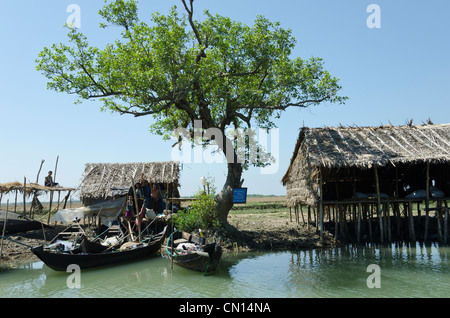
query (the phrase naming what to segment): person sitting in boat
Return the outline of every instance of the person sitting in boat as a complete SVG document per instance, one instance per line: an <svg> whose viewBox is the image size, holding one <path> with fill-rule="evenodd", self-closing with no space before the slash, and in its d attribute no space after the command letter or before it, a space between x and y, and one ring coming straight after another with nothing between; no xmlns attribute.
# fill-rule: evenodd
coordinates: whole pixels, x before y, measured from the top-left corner
<svg viewBox="0 0 450 318"><path fill-rule="evenodd" d="M53 182L52 173L52 171L49 171L47 176L45 178L44 185L48 187L54 187L60 185L57 183Z"/></svg>

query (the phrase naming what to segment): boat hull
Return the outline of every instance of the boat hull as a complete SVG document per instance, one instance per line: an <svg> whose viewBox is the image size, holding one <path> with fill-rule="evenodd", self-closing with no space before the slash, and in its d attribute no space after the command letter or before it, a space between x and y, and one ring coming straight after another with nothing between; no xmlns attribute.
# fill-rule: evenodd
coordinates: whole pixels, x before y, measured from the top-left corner
<svg viewBox="0 0 450 318"><path fill-rule="evenodd" d="M222 247L217 242L205 242L200 238L185 232L176 232L172 234L166 247L166 251L169 259L179 266L195 271L201 272L205 274L211 274L217 269L222 255ZM201 249L197 250L183 250L177 249L178 243L171 245L171 240L175 240L178 238L182 238L182 242L192 243L197 246L201 246Z"/></svg>
<svg viewBox="0 0 450 318"><path fill-rule="evenodd" d="M82 269L86 269L110 265L139 259L151 256L158 253L164 240L164 235L161 235L158 239L150 242L145 246L123 251L113 252L112 251L97 253L78 254L60 253L55 253L50 251L46 251L42 245L32 248L31 251L50 268L56 271L67 271L68 265L78 265Z"/></svg>
<svg viewBox="0 0 450 318"><path fill-rule="evenodd" d="M169 254L169 257L174 260L172 261L176 264L187 269L200 272L209 274L215 271L219 265L220 259L222 255L222 250L220 246L212 245L212 251L208 252L188 252L187 254L183 255L180 254L174 255Z"/></svg>

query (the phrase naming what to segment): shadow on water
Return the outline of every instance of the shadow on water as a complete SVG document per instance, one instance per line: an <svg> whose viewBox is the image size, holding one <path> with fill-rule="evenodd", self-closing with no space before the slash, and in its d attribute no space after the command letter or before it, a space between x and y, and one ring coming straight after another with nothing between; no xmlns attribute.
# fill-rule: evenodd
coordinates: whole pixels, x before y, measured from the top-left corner
<svg viewBox="0 0 450 318"><path fill-rule="evenodd" d="M69 288L72 273L54 272L41 262L30 263L14 269L0 272L0 289L3 297L173 297L204 298L202 297L263 298L335 297L450 297L450 270L449 257L450 251L448 247L402 244L394 244L388 247L372 246L354 246L350 245L334 248L293 251L224 254L216 274L206 276L174 265L166 258L158 257L107 267L82 271L80 277L80 288ZM370 265L375 265L379 272L374 271ZM378 288L374 282L379 282Z"/></svg>

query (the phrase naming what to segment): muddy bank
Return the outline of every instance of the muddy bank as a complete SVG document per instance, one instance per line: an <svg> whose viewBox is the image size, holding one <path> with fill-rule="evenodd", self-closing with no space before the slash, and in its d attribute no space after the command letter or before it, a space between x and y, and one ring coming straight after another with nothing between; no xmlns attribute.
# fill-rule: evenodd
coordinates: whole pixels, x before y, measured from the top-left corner
<svg viewBox="0 0 450 318"><path fill-rule="evenodd" d="M229 216L229 224L237 231L227 231L232 234L223 240L224 249L228 251L235 250L237 244L239 251L270 250L307 249L323 247L332 247L338 244L332 236L326 233L322 242L319 234L314 227L303 226L294 222L290 222L285 214L272 213L270 214L245 214Z"/></svg>
<svg viewBox="0 0 450 318"><path fill-rule="evenodd" d="M11 239L4 239L3 242L2 258L0 260L0 267L8 267L39 260L30 250L30 247L34 247L41 244L45 244L52 240L56 235L67 227L66 225L58 225L51 227L45 228L45 239L42 229L38 230L33 230L21 233L11 234L13 235L6 235Z"/></svg>

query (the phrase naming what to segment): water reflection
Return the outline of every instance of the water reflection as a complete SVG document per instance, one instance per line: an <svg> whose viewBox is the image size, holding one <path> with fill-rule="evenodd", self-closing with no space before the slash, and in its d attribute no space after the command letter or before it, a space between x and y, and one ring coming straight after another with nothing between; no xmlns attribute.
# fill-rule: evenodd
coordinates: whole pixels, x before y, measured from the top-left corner
<svg viewBox="0 0 450 318"><path fill-rule="evenodd" d="M81 289L68 289L67 280L70 273L56 272L39 262L27 264L15 269L0 272L0 289L3 297L190 297L198 298L207 297L295 298L306 297L450 297L449 248L429 245L394 244L388 247L370 245L362 247L349 245L337 248L279 252L224 254L217 273L213 275L207 276L171 264L168 259L157 257L135 262L84 271L81 277ZM368 288L367 279L372 273L366 269L373 263L380 267L380 288Z"/></svg>

